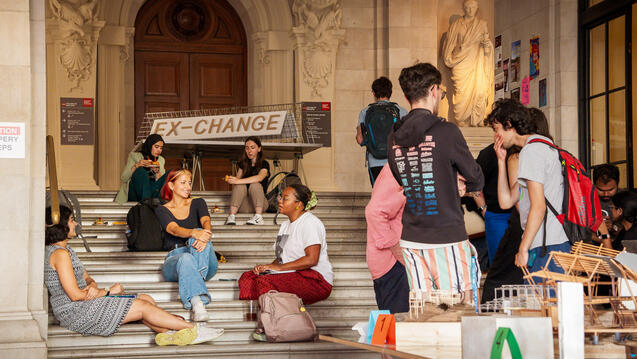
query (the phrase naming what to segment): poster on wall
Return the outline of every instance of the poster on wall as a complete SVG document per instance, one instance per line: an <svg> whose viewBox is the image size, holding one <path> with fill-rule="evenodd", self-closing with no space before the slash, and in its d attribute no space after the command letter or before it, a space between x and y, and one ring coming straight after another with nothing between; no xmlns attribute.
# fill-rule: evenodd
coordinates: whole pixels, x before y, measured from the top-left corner
<svg viewBox="0 0 637 359"><path fill-rule="evenodd" d="M521 39L511 43L511 61L510 65L511 77L511 83L518 83L520 79L520 55Z"/></svg>
<svg viewBox="0 0 637 359"><path fill-rule="evenodd" d="M20 122L0 122L0 158L25 158L25 141L26 137L25 128L25 124Z"/></svg>
<svg viewBox="0 0 637 359"><path fill-rule="evenodd" d="M495 100L503 99L504 97L504 73L502 72L498 72L500 73L496 73L494 82L495 84Z"/></svg>
<svg viewBox="0 0 637 359"><path fill-rule="evenodd" d="M539 107L543 107L547 105L547 94L546 79L541 79L539 82Z"/></svg>
<svg viewBox="0 0 637 359"><path fill-rule="evenodd" d="M520 89L519 87L511 90L511 99L520 100Z"/></svg>
<svg viewBox="0 0 637 359"><path fill-rule="evenodd" d="M305 142L321 144L325 147L331 147L331 102L302 102L301 106L302 108L303 133Z"/></svg>
<svg viewBox="0 0 637 359"><path fill-rule="evenodd" d="M504 84L504 91L507 92L509 91L509 60L508 58L503 60L503 64Z"/></svg>
<svg viewBox="0 0 637 359"><path fill-rule="evenodd" d="M60 118L61 122L60 131L61 145L94 145L94 98L60 98Z"/></svg>
<svg viewBox="0 0 637 359"><path fill-rule="evenodd" d="M502 41L502 35L499 35L495 37L495 39L494 43L495 43L494 47L495 55L494 53L496 72L498 72L502 70L502 44L501 39Z"/></svg>
<svg viewBox="0 0 637 359"><path fill-rule="evenodd" d="M530 39L529 56L529 75L531 79L535 78L540 75L539 50L539 38L540 37L536 36Z"/></svg>
<svg viewBox="0 0 637 359"><path fill-rule="evenodd" d="M522 80L520 88L520 102L524 105L528 105L530 101L530 95L529 91L530 77L526 76Z"/></svg>

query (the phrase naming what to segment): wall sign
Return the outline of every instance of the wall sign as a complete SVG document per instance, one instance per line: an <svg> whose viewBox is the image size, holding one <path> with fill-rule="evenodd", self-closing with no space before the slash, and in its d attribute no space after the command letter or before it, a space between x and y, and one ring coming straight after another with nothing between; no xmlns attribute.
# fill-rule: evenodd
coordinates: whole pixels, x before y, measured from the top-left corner
<svg viewBox="0 0 637 359"><path fill-rule="evenodd" d="M0 122L0 158L25 158L25 138L26 136L24 123L10 122Z"/></svg>
<svg viewBox="0 0 637 359"><path fill-rule="evenodd" d="M308 143L318 143L323 145L323 147L331 147L331 102L302 102L302 111L303 131L304 141Z"/></svg>
<svg viewBox="0 0 637 359"><path fill-rule="evenodd" d="M155 133L160 135L168 142L187 140L197 140L221 138L228 138L254 136L279 135L282 131L286 116L286 111L274 111L270 112L235 114L212 116L182 117L181 118L155 119L150 133Z"/></svg>
<svg viewBox="0 0 637 359"><path fill-rule="evenodd" d="M94 145L94 98L60 98L60 107L61 131L60 136L62 145Z"/></svg>

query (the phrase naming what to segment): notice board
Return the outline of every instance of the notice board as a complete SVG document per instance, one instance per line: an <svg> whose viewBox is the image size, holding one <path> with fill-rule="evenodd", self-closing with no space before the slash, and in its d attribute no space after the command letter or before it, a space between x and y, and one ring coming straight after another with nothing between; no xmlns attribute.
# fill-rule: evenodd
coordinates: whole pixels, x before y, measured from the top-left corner
<svg viewBox="0 0 637 359"><path fill-rule="evenodd" d="M62 145L94 145L94 98L60 98L60 105L61 131L60 136Z"/></svg>
<svg viewBox="0 0 637 359"><path fill-rule="evenodd" d="M303 133L305 143L312 143L321 144L325 147L331 147L331 102L301 102L302 109Z"/></svg>

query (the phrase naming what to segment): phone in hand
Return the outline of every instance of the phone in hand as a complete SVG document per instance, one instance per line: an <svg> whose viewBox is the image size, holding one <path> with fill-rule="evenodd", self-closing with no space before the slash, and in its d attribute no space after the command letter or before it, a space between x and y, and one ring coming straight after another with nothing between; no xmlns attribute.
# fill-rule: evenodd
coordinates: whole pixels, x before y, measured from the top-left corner
<svg viewBox="0 0 637 359"><path fill-rule="evenodd" d="M537 255L537 252L533 251L535 252L530 252L528 257L527 266L529 268L533 266Z"/></svg>

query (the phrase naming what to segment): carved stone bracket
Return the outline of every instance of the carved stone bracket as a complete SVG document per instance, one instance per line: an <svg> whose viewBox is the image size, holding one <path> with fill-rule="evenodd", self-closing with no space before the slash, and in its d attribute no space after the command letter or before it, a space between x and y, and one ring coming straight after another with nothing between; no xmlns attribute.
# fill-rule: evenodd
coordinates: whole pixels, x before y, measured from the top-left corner
<svg viewBox="0 0 637 359"><path fill-rule="evenodd" d="M122 63L126 63L130 58L131 50L131 46L135 31L135 28L131 27L125 29L124 40L125 44L120 47L120 59Z"/></svg>
<svg viewBox="0 0 637 359"><path fill-rule="evenodd" d="M264 64L270 64L270 57L269 52L272 51L268 49L268 34L265 32L261 32L253 34L255 45L256 53L259 63Z"/></svg>
<svg viewBox="0 0 637 359"><path fill-rule="evenodd" d="M50 31L58 41L59 48L57 56L59 61L66 73L68 80L72 83L71 90L80 89L80 83L89 79L95 63L96 55L96 46L99 34L105 23L96 19L96 12L97 0L77 0L73 1L55 0L48 0L57 26L55 30Z"/></svg>
<svg viewBox="0 0 637 359"><path fill-rule="evenodd" d="M312 96L321 97L322 89L328 87L330 80L333 76L336 54L339 45L346 32L340 28L342 20L342 12L340 0L295 0L293 6L293 14L297 25L292 30L296 49L300 50L300 57L303 81L311 90Z"/></svg>

